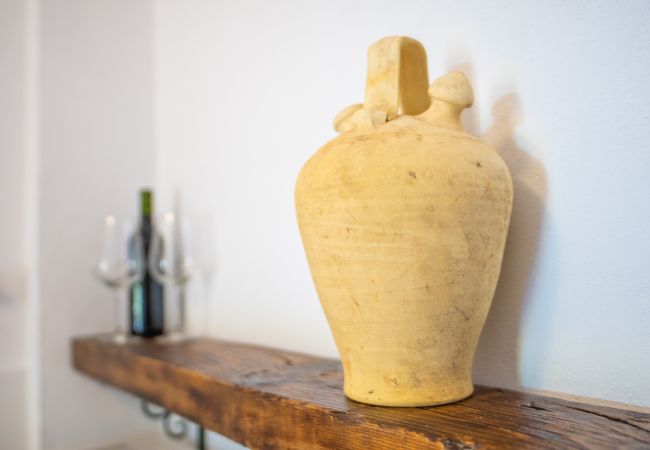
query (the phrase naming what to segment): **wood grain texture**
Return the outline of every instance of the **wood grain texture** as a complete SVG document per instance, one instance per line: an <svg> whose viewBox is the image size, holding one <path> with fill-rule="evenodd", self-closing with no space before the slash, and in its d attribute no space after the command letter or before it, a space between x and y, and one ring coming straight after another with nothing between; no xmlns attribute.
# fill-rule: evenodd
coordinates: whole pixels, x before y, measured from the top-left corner
<svg viewBox="0 0 650 450"><path fill-rule="evenodd" d="M435 407L397 408L371 406L349 400L343 395L341 367L338 361L257 346L199 338L177 343L138 341L119 346L102 336L75 339L73 343L74 368L91 377L155 403L254 449L524 449L603 448L650 449L650 414L585 404L494 388L478 387L472 397L458 403Z"/></svg>

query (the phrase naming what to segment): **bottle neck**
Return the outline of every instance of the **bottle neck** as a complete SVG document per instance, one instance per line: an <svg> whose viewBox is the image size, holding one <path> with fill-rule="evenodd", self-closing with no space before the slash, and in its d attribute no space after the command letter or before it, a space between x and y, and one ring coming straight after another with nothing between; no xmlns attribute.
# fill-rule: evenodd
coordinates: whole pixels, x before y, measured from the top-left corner
<svg viewBox="0 0 650 450"><path fill-rule="evenodd" d="M152 227L152 221L150 216L145 216L143 215L140 220L140 225L143 230L150 230Z"/></svg>
<svg viewBox="0 0 650 450"><path fill-rule="evenodd" d="M152 192L148 190L145 190L140 192L140 211L141 221L142 225L151 225L152 218L153 206Z"/></svg>

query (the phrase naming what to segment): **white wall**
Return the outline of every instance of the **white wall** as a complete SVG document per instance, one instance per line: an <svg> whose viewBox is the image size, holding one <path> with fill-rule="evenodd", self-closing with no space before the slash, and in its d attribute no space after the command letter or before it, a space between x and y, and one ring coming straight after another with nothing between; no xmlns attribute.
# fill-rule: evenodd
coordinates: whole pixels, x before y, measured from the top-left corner
<svg viewBox="0 0 650 450"><path fill-rule="evenodd" d="M28 366L25 338L26 292L27 272L25 220L26 216L26 126L27 67L26 54L27 16L24 2L17 0L0 1L0 212L1 229L0 238L0 400L0 448L22 448L27 444L26 383Z"/></svg>
<svg viewBox="0 0 650 450"><path fill-rule="evenodd" d="M190 211L213 214L217 271L209 296L210 333L218 336L334 356L335 348L313 288L297 230L293 205L293 184L303 162L333 135L331 120L340 109L363 99L366 48L381 36L402 34L418 38L428 50L431 77L458 66L472 78L478 101L464 119L468 129L493 144L508 163L515 181L515 206L501 282L481 341L475 368L476 382L498 385L542 389L650 406L650 327L646 326L649 312L650 218L648 203L650 161L648 115L650 100L650 5L646 2L432 2L420 1L234 2L157 0L156 21L158 187L168 200L179 189Z"/></svg>
<svg viewBox="0 0 650 450"><path fill-rule="evenodd" d="M153 184L155 165L153 130L153 101L152 6L149 0L49 0L41 2L41 84L40 169L38 251L39 266L42 402L42 448L67 450L105 447L143 433L158 433L159 426L143 417L137 398L104 386L75 372L71 366L70 339L75 336L110 331L113 323L112 295L90 273L99 246L100 226L104 215L136 216L138 188Z"/></svg>

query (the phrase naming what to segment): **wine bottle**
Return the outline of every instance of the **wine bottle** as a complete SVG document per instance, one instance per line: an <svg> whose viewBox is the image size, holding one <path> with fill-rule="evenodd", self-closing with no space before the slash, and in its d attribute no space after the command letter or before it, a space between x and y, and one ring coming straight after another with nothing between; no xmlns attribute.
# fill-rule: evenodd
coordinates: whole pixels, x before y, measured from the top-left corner
<svg viewBox="0 0 650 450"><path fill-rule="evenodd" d="M148 338L163 334L164 326L164 317L163 300L164 294L163 285L153 278L147 264L152 241L156 237L152 222L153 204L153 193L149 190L141 190L140 195L140 208L141 220L138 232L143 244L145 268L141 281L134 283L131 289L131 334Z"/></svg>

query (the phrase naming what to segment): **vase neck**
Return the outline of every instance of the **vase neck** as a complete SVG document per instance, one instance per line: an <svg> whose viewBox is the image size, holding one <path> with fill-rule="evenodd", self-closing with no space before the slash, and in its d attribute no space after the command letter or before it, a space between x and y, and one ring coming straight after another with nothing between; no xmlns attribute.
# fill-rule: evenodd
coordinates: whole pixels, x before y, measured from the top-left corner
<svg viewBox="0 0 650 450"><path fill-rule="evenodd" d="M437 126L457 131L464 131L461 122L461 116L464 106L458 105L437 99L432 99L432 104L420 117L428 123Z"/></svg>
<svg viewBox="0 0 650 450"><path fill-rule="evenodd" d="M464 74L457 71L453 71L435 80L430 86L428 92L431 102L430 107L419 116L427 122L433 125L442 127L457 131L464 131L462 127L460 118L464 109L471 106L474 100L474 96L473 91L469 82Z"/></svg>

